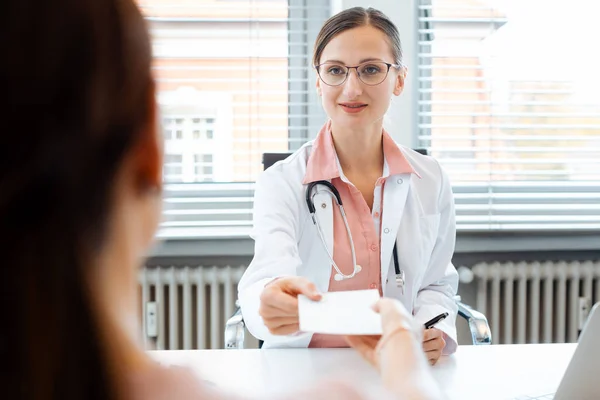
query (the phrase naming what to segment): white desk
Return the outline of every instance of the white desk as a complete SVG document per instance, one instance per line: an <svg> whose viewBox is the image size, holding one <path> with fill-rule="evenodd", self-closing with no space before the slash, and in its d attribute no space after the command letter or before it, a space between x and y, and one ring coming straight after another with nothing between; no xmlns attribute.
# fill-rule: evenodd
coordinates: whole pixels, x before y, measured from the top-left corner
<svg viewBox="0 0 600 400"><path fill-rule="evenodd" d="M165 364L183 365L191 368L201 377L212 382L230 392L259 397L266 394L289 392L295 388L304 388L326 377L351 379L355 382L366 381L376 383L380 378L373 368L361 359L355 351L350 349L272 349L268 350L212 350L190 351L150 351L151 356ZM575 348L575 344L549 344L537 345L460 346L455 356L443 357L431 370L450 400L464 400L509 399L523 394L538 395L550 393L556 390Z"/></svg>

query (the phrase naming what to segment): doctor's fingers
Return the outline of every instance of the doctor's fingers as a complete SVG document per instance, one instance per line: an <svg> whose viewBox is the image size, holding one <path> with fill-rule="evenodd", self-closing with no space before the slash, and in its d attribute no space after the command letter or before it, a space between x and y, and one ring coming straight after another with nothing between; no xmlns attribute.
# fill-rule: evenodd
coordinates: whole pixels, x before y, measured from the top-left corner
<svg viewBox="0 0 600 400"><path fill-rule="evenodd" d="M290 295L276 290L265 289L260 297L260 307L259 312L270 312L276 310L280 310L276 313L279 315L298 315L298 300Z"/></svg>
<svg viewBox="0 0 600 400"><path fill-rule="evenodd" d="M297 323L289 324L285 324L279 325L279 322L272 325L265 320L265 325L269 330L270 333L276 335L287 335L295 333L299 331L299 324Z"/></svg>
<svg viewBox="0 0 600 400"><path fill-rule="evenodd" d="M281 288L282 291L291 295L296 296L299 294L303 294L312 300L321 300L321 295L318 291L314 283L303 277L287 277L279 279L273 283L273 286L277 286Z"/></svg>
<svg viewBox="0 0 600 400"><path fill-rule="evenodd" d="M263 318L264 322L270 326L277 327L288 325L292 325L297 324L299 323L299 319L296 315L296 317L292 316L277 316L273 317L269 317Z"/></svg>
<svg viewBox="0 0 600 400"><path fill-rule="evenodd" d="M430 328L432 329L423 329L423 342L427 342L433 340L440 339L438 338L443 338L443 333L441 330L434 328Z"/></svg>
<svg viewBox="0 0 600 400"><path fill-rule="evenodd" d="M426 353L430 352L434 352L438 351L441 352L443 348L444 348L446 344L444 339L441 337L437 337L439 338L432 339L424 342L423 344L423 348Z"/></svg>
<svg viewBox="0 0 600 400"><path fill-rule="evenodd" d="M261 305L259 309L259 315L263 318L281 318L285 317L298 319L299 314L297 308L294 310L283 310L279 308L266 305Z"/></svg>
<svg viewBox="0 0 600 400"><path fill-rule="evenodd" d="M440 350L425 352L425 355L428 361L431 365L433 365L438 361L441 356L442 352L441 348Z"/></svg>

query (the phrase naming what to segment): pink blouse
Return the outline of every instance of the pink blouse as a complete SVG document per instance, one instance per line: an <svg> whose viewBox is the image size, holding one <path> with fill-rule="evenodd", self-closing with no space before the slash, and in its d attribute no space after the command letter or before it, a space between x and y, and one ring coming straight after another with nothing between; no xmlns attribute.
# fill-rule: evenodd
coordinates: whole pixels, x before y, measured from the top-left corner
<svg viewBox="0 0 600 400"><path fill-rule="evenodd" d="M383 208L383 196L386 178L391 175L415 172L401 151L387 132L383 131L384 168L382 177L377 180L374 192L374 199L372 211L368 206L361 193L345 176L338 161L331 133L329 122L321 130L315 141L307 165L307 171L304 178L304 184L320 180L330 180L339 193L345 210L355 247L357 263L363 270L351 279L336 281L334 277L336 272L332 265L329 286L329 292L369 289L378 289L382 296L380 249L380 231ZM333 258L343 274L351 274L353 270L351 248L344 221L336 207L333 214L334 235ZM348 347L342 336L315 334L309 344L310 348L321 347Z"/></svg>

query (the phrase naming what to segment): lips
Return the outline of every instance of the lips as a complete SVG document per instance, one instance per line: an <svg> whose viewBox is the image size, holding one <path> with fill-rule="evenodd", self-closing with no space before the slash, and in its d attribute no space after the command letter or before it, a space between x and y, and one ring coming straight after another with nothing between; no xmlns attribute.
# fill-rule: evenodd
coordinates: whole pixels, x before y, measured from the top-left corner
<svg viewBox="0 0 600 400"><path fill-rule="evenodd" d="M363 103L340 103L341 106L349 108L357 108L366 107L367 105Z"/></svg>
<svg viewBox="0 0 600 400"><path fill-rule="evenodd" d="M339 103L339 104L343 110L347 113L358 113L365 109L367 106L367 104L361 103Z"/></svg>

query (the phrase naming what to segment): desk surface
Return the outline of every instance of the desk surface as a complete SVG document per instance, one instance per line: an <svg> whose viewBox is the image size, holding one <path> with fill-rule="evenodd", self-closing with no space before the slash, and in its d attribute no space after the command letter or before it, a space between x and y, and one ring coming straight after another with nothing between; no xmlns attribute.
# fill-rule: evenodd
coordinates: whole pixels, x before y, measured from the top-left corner
<svg viewBox="0 0 600 400"><path fill-rule="evenodd" d="M285 393L298 388L305 388L323 378L340 378L375 383L379 381L379 376L373 368L361 359L355 351L350 349L271 349L267 350L222 350L156 351L150 352L151 356L163 364L189 366L202 378L212 382L230 392L259 397L266 394ZM451 400L511 399L521 395L541 395L555 392L575 348L575 344L542 344L528 345L459 346L457 353L449 357L444 357L432 369L433 375Z"/></svg>

